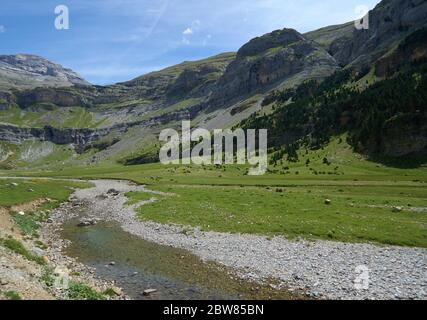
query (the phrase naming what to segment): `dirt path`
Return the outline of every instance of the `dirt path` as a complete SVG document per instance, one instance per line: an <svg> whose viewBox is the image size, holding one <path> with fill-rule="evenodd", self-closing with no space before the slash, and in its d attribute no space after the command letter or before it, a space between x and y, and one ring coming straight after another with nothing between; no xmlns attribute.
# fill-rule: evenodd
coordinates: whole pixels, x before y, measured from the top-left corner
<svg viewBox="0 0 427 320"><path fill-rule="evenodd" d="M276 278L291 288L308 290L313 296L343 299L426 299L427 273L427 250L422 248L411 248L391 246L379 246L368 244L355 244L327 241L290 241L278 236L273 239L258 236L198 231L184 232L180 226L158 224L153 222L141 222L136 219L134 209L144 204L144 202L130 206L125 205L127 200L123 193L131 191L141 191L152 192L143 187L124 181L110 180L91 181L96 187L76 191L73 196L76 201L85 201L91 208L87 214L91 218L118 221L124 230L147 240L188 250L205 260L215 261L235 269L241 278L259 281L269 278ZM121 192L117 195L107 195L109 188Z"/></svg>

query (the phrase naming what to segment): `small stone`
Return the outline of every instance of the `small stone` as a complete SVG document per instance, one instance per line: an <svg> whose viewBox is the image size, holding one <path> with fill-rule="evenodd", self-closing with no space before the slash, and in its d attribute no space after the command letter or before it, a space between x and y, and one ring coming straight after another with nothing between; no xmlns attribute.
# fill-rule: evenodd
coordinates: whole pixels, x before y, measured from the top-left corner
<svg viewBox="0 0 427 320"><path fill-rule="evenodd" d="M22 216L26 215L25 214L25 212L23 211L19 211L18 214Z"/></svg>
<svg viewBox="0 0 427 320"><path fill-rule="evenodd" d="M109 264L110 266L114 266L116 264L115 261L111 261Z"/></svg>
<svg viewBox="0 0 427 320"><path fill-rule="evenodd" d="M47 264L49 263L49 258L47 256L43 256L42 259L46 265Z"/></svg>
<svg viewBox="0 0 427 320"><path fill-rule="evenodd" d="M115 286L111 287L111 289L114 293L115 295L120 296L122 295L122 290L119 288Z"/></svg>
<svg viewBox="0 0 427 320"><path fill-rule="evenodd" d="M143 295L146 296L147 296L153 293L157 292L157 290L155 289L147 289L143 291Z"/></svg>
<svg viewBox="0 0 427 320"><path fill-rule="evenodd" d="M34 192L34 190L30 188L29 190L28 188L28 192Z"/></svg>
<svg viewBox="0 0 427 320"><path fill-rule="evenodd" d="M404 209L403 208L399 206L396 206L392 208L392 212L400 212Z"/></svg>
<svg viewBox="0 0 427 320"><path fill-rule="evenodd" d="M9 282L5 280L0 280L0 285L4 286L9 284Z"/></svg>
<svg viewBox="0 0 427 320"><path fill-rule="evenodd" d="M18 184L13 182L12 181L11 185L16 187L17 185L18 187Z"/></svg>
<svg viewBox="0 0 427 320"><path fill-rule="evenodd" d="M331 205L331 200L329 199L325 199L325 204L329 205L330 203Z"/></svg>
<svg viewBox="0 0 427 320"><path fill-rule="evenodd" d="M77 226L81 227L92 226L96 224L96 220L94 219L82 219L78 224Z"/></svg>
<svg viewBox="0 0 427 320"><path fill-rule="evenodd" d="M46 255L46 252L42 249L35 247L36 248L32 248L34 249L32 250L35 255L39 257L42 257Z"/></svg>
<svg viewBox="0 0 427 320"><path fill-rule="evenodd" d="M116 196L120 194L120 192L114 189L109 189L107 192L108 195Z"/></svg>

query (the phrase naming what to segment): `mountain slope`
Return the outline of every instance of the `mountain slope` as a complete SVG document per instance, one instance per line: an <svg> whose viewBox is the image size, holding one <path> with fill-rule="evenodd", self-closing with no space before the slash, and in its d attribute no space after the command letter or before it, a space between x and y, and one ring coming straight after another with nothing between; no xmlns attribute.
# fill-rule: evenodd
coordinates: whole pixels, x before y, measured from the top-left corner
<svg viewBox="0 0 427 320"><path fill-rule="evenodd" d="M292 29L284 29L275 31L250 41L240 48L234 61L230 63L224 74L219 80L213 91L210 101L210 105L215 108L223 106L237 98L249 95L260 90L270 89L294 77L291 85L295 85L305 80L316 79L322 79L339 69L338 64L324 49L314 42L306 40L303 35ZM295 79L298 74L302 75L299 81Z"/></svg>
<svg viewBox="0 0 427 320"><path fill-rule="evenodd" d="M356 151L378 158L383 157L406 157L414 155L427 155L427 51L425 47L427 40L427 27L417 31L405 38L387 60L381 59L373 66L376 72L381 73L382 79L362 90L357 85L363 76L357 70L348 68L333 75L320 84L313 82L307 82L295 89L276 92L267 99L268 103L275 102L274 113L267 115L253 116L241 124L246 128L269 128L270 144L280 150L279 154L288 154L289 158L299 147L318 148L327 143L332 136L348 132L349 141Z"/></svg>
<svg viewBox="0 0 427 320"><path fill-rule="evenodd" d="M60 87L71 86L76 84L81 85L90 85L90 84L73 71L69 69L64 68L60 65L49 61L39 56L23 54L16 55L0 55L0 89L21 88L50 87Z"/></svg>
<svg viewBox="0 0 427 320"><path fill-rule="evenodd" d="M423 0L382 0L369 14L369 30L357 30L352 23L324 28L306 34L306 37L323 45L328 52L343 66L351 65L359 68L363 68L368 66L390 50L394 46L405 37L420 27L427 25L427 2Z"/></svg>
<svg viewBox="0 0 427 320"><path fill-rule="evenodd" d="M159 146L157 139L160 130L166 127L179 128L181 120L191 119L193 125L211 129L237 126L262 125L272 130L271 143L279 148L296 142L306 137L317 148L334 133L352 129L340 124L358 120L365 131L358 135L353 131L355 149L361 152L375 152L398 156L423 150L424 129L417 125L411 127L409 117L396 117L398 112L406 113L403 105L374 111L369 121L356 105L364 90L369 93L370 87L377 82L390 79L401 73L409 72L423 83L424 75L419 69L426 55L425 32L417 31L426 24L427 10L426 2L417 0L384 0L370 13L371 23L369 30L355 30L353 22L319 29L303 35L292 29L277 30L251 40L235 53L226 53L198 61L186 62L121 83L107 86L82 86L26 88L35 73L43 78L46 71L37 63L32 67L21 67L31 70L31 76L22 82L23 90L0 91L0 140L4 140L5 159L17 149L24 148L22 141L35 140L30 149L52 150L57 154L56 146L66 145L58 158L71 164L110 162L125 159L125 164L152 161ZM366 130L372 123L379 124L400 147L398 152L377 139L378 132ZM386 118L377 117L385 109L388 113ZM420 141L412 146L410 139ZM401 132L401 139L397 141L396 135ZM350 112L357 110L359 117ZM56 145L46 147L46 143Z"/></svg>

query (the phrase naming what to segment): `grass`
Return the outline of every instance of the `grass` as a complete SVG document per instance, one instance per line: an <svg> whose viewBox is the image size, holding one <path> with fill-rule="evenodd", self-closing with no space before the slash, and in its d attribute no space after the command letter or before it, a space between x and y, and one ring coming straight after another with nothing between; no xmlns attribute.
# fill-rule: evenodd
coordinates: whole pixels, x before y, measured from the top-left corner
<svg viewBox="0 0 427 320"><path fill-rule="evenodd" d="M73 300L105 300L105 296L110 294L104 292L103 295L88 285L81 282L73 281L69 281L68 286L66 289L66 294L68 299ZM55 278L53 269L49 267L46 267L43 272L41 277L41 281L44 282L47 287L52 287L55 282ZM74 273L73 275L79 275Z"/></svg>
<svg viewBox="0 0 427 320"><path fill-rule="evenodd" d="M127 205L131 205L144 201L148 201L154 198L158 198L159 196L160 195L155 195L151 193L145 192L129 192L124 195L128 198Z"/></svg>
<svg viewBox="0 0 427 320"><path fill-rule="evenodd" d="M11 206L26 203L43 198L48 198L57 203L65 201L73 191L74 188L85 188L90 186L89 183L58 180L53 180L35 179L31 180L13 179L0 179L0 206Z"/></svg>
<svg viewBox="0 0 427 320"><path fill-rule="evenodd" d="M13 238L7 238L5 239L0 239L0 245L24 257L29 261L33 261L41 265L44 265L45 263L42 257L40 257L28 251L25 247L20 241Z"/></svg>
<svg viewBox="0 0 427 320"><path fill-rule="evenodd" d="M363 156L355 153L345 141L345 135L332 140L330 144L318 150L300 149L297 162L290 162L284 159L270 165L268 173L262 176L246 176L247 165L216 166L191 166L152 164L129 166L106 164L94 167L69 167L59 171L17 171L4 173L27 176L31 175L70 178L102 178L127 179L147 185L154 190L176 193L176 197L160 197L159 201L145 205L140 214L141 219L200 227L206 230L274 235L358 242L372 242L386 244L427 247L426 213L411 211L414 207L427 208L427 173L424 160L412 165L406 160L407 167L396 166L389 162L371 161ZM130 204L149 199L152 195L144 193L129 194ZM392 206L401 206L403 210L397 213L392 211ZM325 205L325 199L331 199L331 205ZM282 192L275 191L282 188Z"/></svg>
<svg viewBox="0 0 427 320"><path fill-rule="evenodd" d="M113 297L117 296L117 292L112 288L106 288L108 289L104 290L103 295L111 297Z"/></svg>
<svg viewBox="0 0 427 320"><path fill-rule="evenodd" d="M11 215L15 223L23 233L24 234L30 236L36 236L39 228L38 219L35 217L31 215L21 215L17 213L12 213Z"/></svg>
<svg viewBox="0 0 427 320"><path fill-rule="evenodd" d="M20 294L18 292L14 291L7 291L2 293L5 298L9 300L22 300L22 298Z"/></svg>
<svg viewBox="0 0 427 320"><path fill-rule="evenodd" d="M29 203L36 200L48 198L50 200L34 208L22 215L16 212L11 213L12 218L23 234L38 238L39 223L44 221L48 218L50 211L58 206L62 202L66 201L71 193L73 192L73 188L82 188L89 187L90 183L53 180L42 180L38 179L28 180L18 180L0 179L0 206L11 206Z"/></svg>
<svg viewBox="0 0 427 320"><path fill-rule="evenodd" d="M156 190L175 193L178 197L165 197L158 201L144 205L139 211L139 218L146 220L151 220L163 223L177 223L214 231L270 235L271 236L280 235L293 238L297 237L331 239L350 242L373 242L398 245L411 245L427 247L427 235L426 231L427 219L425 212L410 212L409 208L425 206L426 192L424 188L416 187L343 187L327 186L274 188L254 187L215 186L201 188L194 186L157 186ZM398 213L393 212L392 206L402 206L404 210ZM325 204L325 199L330 199L332 204Z"/></svg>
<svg viewBox="0 0 427 320"><path fill-rule="evenodd" d="M100 124L95 122L93 113L88 111L87 108L79 107L66 107L58 108L60 107L45 108L45 110L35 111L30 111L22 109L17 106L13 106L12 108L0 111L0 116L1 122L7 123L19 126L34 127L42 127L48 125L59 128L93 128ZM43 105L38 105L38 107L48 107Z"/></svg>
<svg viewBox="0 0 427 320"><path fill-rule="evenodd" d="M98 292L89 286L79 282L71 281L70 280L69 285L67 292L67 297L71 300L105 300L105 296L102 294Z"/></svg>

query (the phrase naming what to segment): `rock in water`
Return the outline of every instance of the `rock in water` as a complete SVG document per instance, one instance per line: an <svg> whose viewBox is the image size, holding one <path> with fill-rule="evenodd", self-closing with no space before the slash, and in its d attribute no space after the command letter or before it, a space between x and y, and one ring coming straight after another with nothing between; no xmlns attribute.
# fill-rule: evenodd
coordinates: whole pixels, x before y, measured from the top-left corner
<svg viewBox="0 0 427 320"><path fill-rule="evenodd" d="M157 292L157 290L155 289L147 289L143 291L143 295L147 296L153 293Z"/></svg>
<svg viewBox="0 0 427 320"><path fill-rule="evenodd" d="M77 226L81 227L92 226L96 224L96 220L94 219L82 219L78 224Z"/></svg>

